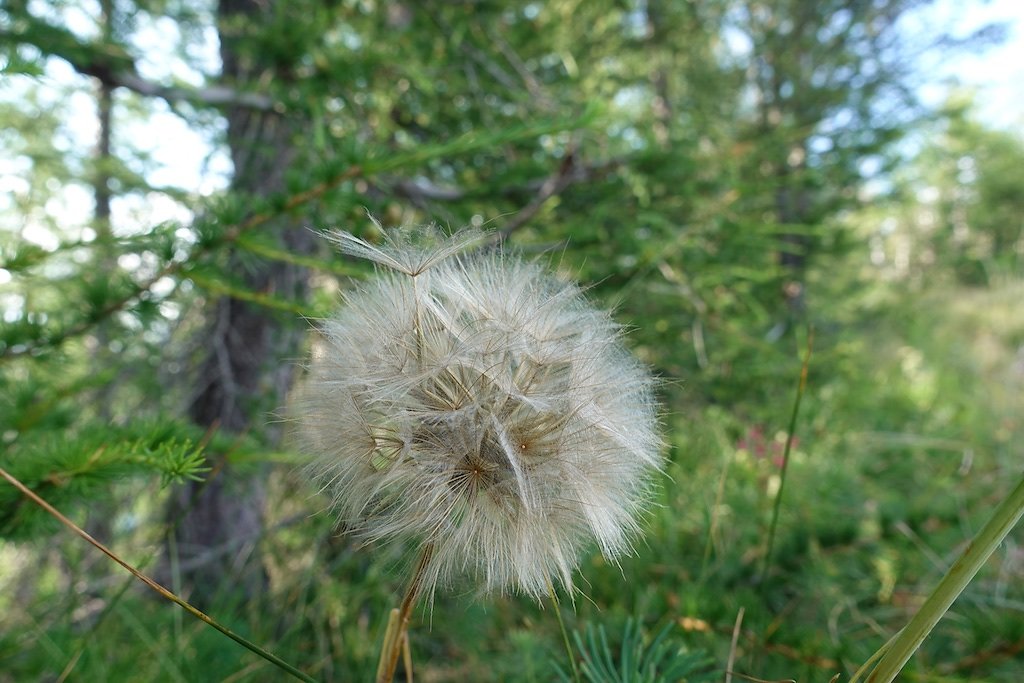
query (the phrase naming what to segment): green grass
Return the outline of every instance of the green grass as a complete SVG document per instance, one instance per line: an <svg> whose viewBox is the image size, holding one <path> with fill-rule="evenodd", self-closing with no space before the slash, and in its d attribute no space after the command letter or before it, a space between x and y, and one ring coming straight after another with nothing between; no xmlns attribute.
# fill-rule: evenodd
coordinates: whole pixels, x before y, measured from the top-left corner
<svg viewBox="0 0 1024 683"><path fill-rule="evenodd" d="M574 610L562 599L568 626L585 640L604 627L612 657L627 638L627 650L643 647L664 627L675 652L706 653L713 663L699 674L723 679L737 613L746 610L735 653L735 671L759 678L825 682L841 671L845 680L906 621L1020 475L1024 425L1024 282L991 288L911 294L879 304L874 289L829 316L818 332L768 576L759 582L779 470L779 456L800 362L794 343L790 383L756 389L757 400L725 407L698 403L700 386L668 387L667 396L690 395L669 408L670 463L635 554L613 567L596 555L583 562ZM128 576L64 533L44 539L0 545L0 681L54 680L81 648L69 681L283 681L283 674L226 638L128 582ZM271 479L273 523L257 549L271 576L271 591L256 602L237 604L226 599L207 610L214 618L322 681L369 680L374 673L384 623L405 582L397 552L362 548L335 533L325 515L304 516L316 503L282 469ZM466 588L438 595L432 609L417 611L410 632L419 681L550 681L567 662L551 607L508 596L479 598ZM1015 530L906 667L903 681L1024 681L1024 533ZM143 526L115 537L115 549L142 563L160 541L155 530ZM643 628L639 644L626 626L632 618Z"/></svg>

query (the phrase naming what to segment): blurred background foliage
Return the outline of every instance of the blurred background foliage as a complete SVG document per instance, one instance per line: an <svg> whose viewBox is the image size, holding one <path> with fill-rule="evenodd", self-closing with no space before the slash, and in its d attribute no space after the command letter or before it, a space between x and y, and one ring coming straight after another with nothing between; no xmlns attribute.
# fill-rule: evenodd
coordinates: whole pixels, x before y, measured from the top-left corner
<svg viewBox="0 0 1024 683"><path fill-rule="evenodd" d="M937 111L917 102L921 53L972 53L1001 40L1000 26L909 39L902 22L930 3L919 0L587 0L530 1L256 0L10 0L0 7L0 183L0 464L126 557L236 630L325 682L371 678L386 615L403 587L402 556L357 545L337 530L316 493L300 480L279 416L313 338L308 319L326 315L367 268L338 255L315 233L336 227L379 240L366 211L387 224L483 225L517 250L579 281L628 328L630 345L659 376L670 462L634 557L609 567L596 552L583 563L570 624L590 680L603 680L600 663L630 654L670 679L721 679L738 612L745 609L733 669L759 678L825 681L852 672L902 625L1020 474L1024 419L1024 138L981 123L967 94L955 94ZM0 486L0 681L276 681L283 674L170 605L153 600L97 552L55 527L6 483ZM418 674L425 681L548 681L564 676L565 658L551 611L515 597L476 598L468 585L416 618L412 639ZM908 666L907 681L1024 680L1024 546L1015 532ZM762 578L769 520L803 350L813 325L814 348L772 564ZM168 149L202 158L196 173L168 172Z"/></svg>

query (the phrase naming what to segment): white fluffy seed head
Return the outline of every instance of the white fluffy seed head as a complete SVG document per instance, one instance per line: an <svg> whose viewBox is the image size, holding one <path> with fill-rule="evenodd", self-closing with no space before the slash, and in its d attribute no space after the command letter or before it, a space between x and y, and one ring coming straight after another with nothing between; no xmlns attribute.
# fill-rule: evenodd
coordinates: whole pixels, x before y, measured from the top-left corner
<svg viewBox="0 0 1024 683"><path fill-rule="evenodd" d="M495 250L460 253L481 234L467 230L446 238L429 228L390 235L385 246L374 246L343 232L332 236L344 251L381 264L377 277L347 295L342 312L322 324L323 341L293 402L292 414L301 448L311 459L309 471L329 494L341 521L363 538L430 544L433 550L424 577L425 592L467 577L486 590L518 590L538 598L546 595L553 577L571 592L573 571L585 546L594 539L608 559L629 550L639 512L648 498L651 476L660 466L660 443L650 375L622 346L619 327L606 314L590 306L576 286L556 280L537 265Z"/></svg>

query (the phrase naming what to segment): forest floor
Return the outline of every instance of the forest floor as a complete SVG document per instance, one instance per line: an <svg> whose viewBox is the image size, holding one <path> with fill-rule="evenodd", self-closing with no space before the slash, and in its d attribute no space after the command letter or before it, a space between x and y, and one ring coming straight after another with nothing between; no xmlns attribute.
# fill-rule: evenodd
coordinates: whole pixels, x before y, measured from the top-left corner
<svg viewBox="0 0 1024 683"><path fill-rule="evenodd" d="M1024 413L1024 281L983 288L945 287L922 293L881 286L867 289L817 330L811 370L790 459L772 561L764 566L772 504L779 487L786 426L798 379L773 407L702 405L696 400L665 411L670 460L634 554L613 567L594 554L577 574L580 594L560 605L571 630L580 630L587 657L619 656L633 619L648 640L666 624L672 652L690 657L690 680L722 680L731 651L734 671L756 679L821 682L850 675L907 620L1021 474ZM0 546L0 607L5 615L0 633L0 682L55 680L66 667L71 681L280 681L283 674L169 604L153 599L92 549L60 532L49 541ZM207 607L216 618L323 681L371 679L386 615L404 581L400 553L363 548L338 533L308 490L283 466L271 477L272 504L268 533L254 545L252 559L268 566L269 594L241 603L225 600ZM419 681L553 681L566 659L552 607L513 596L479 596L459 590L441 594L413 619L412 652ZM955 605L904 672L905 681L1024 681L1024 534L1017 528ZM143 567L151 562L161 545L160 531L139 522L157 516L155 488L128 484L123 493L129 505L111 518L118 551Z"/></svg>

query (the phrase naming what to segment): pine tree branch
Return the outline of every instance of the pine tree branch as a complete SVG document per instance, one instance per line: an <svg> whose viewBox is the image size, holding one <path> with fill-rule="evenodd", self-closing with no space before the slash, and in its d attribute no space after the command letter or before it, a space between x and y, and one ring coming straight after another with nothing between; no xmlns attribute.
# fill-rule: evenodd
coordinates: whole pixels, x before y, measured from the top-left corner
<svg viewBox="0 0 1024 683"><path fill-rule="evenodd" d="M80 74L93 77L111 88L124 88L144 96L161 98L171 104L186 102L212 107L239 106L260 110L271 110L276 102L266 95L238 91L224 85L213 85L201 87L186 87L168 86L153 82L139 75L133 59L125 49L119 45L83 41L66 29L48 23L25 13L12 23L16 28L0 28L0 42L33 46L43 54L65 60Z"/></svg>
<svg viewBox="0 0 1024 683"><path fill-rule="evenodd" d="M559 167L542 185L534 198L515 215L496 235L497 240L501 242L506 240L516 231L532 219L549 199L561 193L573 183L573 168L575 164L575 149L571 148L568 152Z"/></svg>
<svg viewBox="0 0 1024 683"><path fill-rule="evenodd" d="M585 124L589 113L570 122L550 121L506 129L491 137L483 138L474 134L467 134L438 145L428 152L418 150L366 159L362 164L353 165L341 170L330 178L274 204L272 208L256 213L224 230L213 243L198 245L190 258L168 261L145 281L134 284L126 291L106 302L89 315L60 329L38 335L33 339L5 345L0 338L0 363L16 358L36 356L62 346L65 342L88 333L99 322L140 302L157 282L166 277L187 275L188 266L204 251L234 243L247 233L277 217L315 200L344 182L359 177L375 177L399 169L422 164L426 160L452 155L466 154L486 146L492 147L506 141L534 138L554 130L578 129ZM536 197L513 219L510 230L506 227L504 238L536 214L543 203L572 183L609 172L622 164L622 160L614 159L589 169L579 170L574 153L569 153L552 176L540 182Z"/></svg>
<svg viewBox="0 0 1024 683"><path fill-rule="evenodd" d="M137 302L160 280L177 274L190 262L186 259L168 262L147 280L133 287L131 291L109 303L92 317L81 321L64 330L57 332L47 339L40 340L35 344L19 346L10 346L0 349L0 360L38 353L41 348L57 348L70 339L81 336L93 328L98 321L103 320ZM245 233L268 222L274 218L316 199L346 180L361 176L365 170L359 165L349 167L328 180L291 197L276 210L260 212L226 230L220 240L220 244L230 244L236 241Z"/></svg>
<svg viewBox="0 0 1024 683"><path fill-rule="evenodd" d="M539 195L549 199L554 189L562 190L569 185L586 183L604 177L630 162L629 156L615 157L588 164L581 162L576 156L573 149L551 174L531 180L522 184L506 186L490 192L486 187L471 190L459 185L438 185L429 179L420 177L414 179L400 178L381 178L379 184L382 191L395 196L413 200L443 202L461 201L468 198L496 194L509 197L521 197L525 195Z"/></svg>
<svg viewBox="0 0 1024 683"><path fill-rule="evenodd" d="M134 73L129 72L97 74L81 70L72 62L72 66L82 73L97 77L103 82L116 87L123 87L141 95L162 98L170 104L185 102L215 107L228 106L237 106L264 111L271 110L275 104L272 98L255 93L240 92L225 86L215 85L198 88L189 88L166 86L151 82Z"/></svg>

